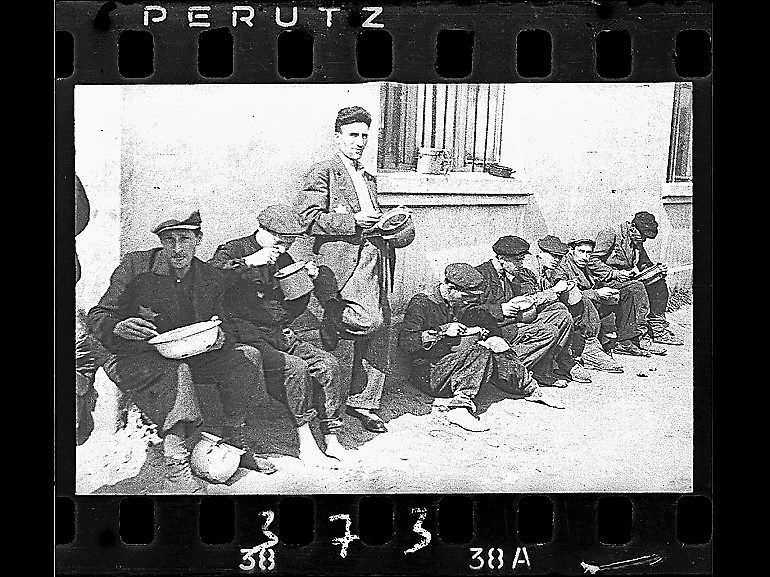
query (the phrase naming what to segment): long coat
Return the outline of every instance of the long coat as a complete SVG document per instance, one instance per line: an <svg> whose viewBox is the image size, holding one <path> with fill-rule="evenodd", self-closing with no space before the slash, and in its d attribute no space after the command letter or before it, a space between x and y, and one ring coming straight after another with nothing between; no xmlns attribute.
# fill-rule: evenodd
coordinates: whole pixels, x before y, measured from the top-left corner
<svg viewBox="0 0 770 577"><path fill-rule="evenodd" d="M618 280L617 270L631 270L636 263L639 270L649 267L652 263L642 243L635 243L632 238L630 230L631 224L626 221L618 225L616 229L606 229L599 232L589 265L592 275L599 281L603 283ZM638 262L634 263L636 257L638 257Z"/></svg>
<svg viewBox="0 0 770 577"><path fill-rule="evenodd" d="M340 288L343 288L350 278L358 262L360 251L365 241L362 228L356 225L354 214L361 210L355 186L341 158L336 155L329 159L321 161L312 166L306 175L299 200L298 211L307 225L309 234L315 238L312 252L319 256L317 264L327 265L334 273ZM392 279L392 273L395 262L395 251L386 241L379 239L378 244L383 258L389 268L387 278ZM379 209L376 180L371 174L364 172L364 176L375 209Z"/></svg>

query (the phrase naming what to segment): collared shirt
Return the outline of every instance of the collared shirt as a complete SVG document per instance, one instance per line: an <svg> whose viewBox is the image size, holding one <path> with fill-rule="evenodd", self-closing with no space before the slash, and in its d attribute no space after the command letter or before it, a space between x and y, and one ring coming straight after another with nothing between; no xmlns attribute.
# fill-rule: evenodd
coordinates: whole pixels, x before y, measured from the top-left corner
<svg viewBox="0 0 770 577"><path fill-rule="evenodd" d="M376 212L370 193L368 186L364 177L364 169L360 162L356 161L357 167L351 159L340 152L338 154L346 168L354 185L359 202L361 211L368 212Z"/></svg>

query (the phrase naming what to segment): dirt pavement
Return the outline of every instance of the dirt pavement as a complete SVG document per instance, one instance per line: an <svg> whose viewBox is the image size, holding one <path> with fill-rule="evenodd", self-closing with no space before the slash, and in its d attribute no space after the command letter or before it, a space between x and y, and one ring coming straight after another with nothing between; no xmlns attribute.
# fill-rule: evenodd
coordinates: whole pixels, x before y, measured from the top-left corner
<svg viewBox="0 0 770 577"><path fill-rule="evenodd" d="M647 358L618 357L625 367L625 373L617 375L592 371L592 384L571 383L566 389L546 389L566 405L564 410L509 397L495 389L484 390L477 399L481 419L492 430L473 434L447 422L444 406L400 380L389 380L380 412L390 432L377 435L363 430L357 420L346 416L341 443L352 450L359 462L332 472L302 465L296 457L296 434L279 406L264 409L264 428L253 432L256 440L273 458L280 471L269 476L240 468L227 484L207 485L208 493L245 494L387 493L580 492L687 492L692 490L692 305L687 305L668 315L674 329L685 339L685 346L668 346L668 356ZM131 411L127 428L111 434L107 420L112 385L101 370L96 380L100 397L95 413L96 429L87 442L76 449L76 493L156 493L162 490L162 457L158 438L141 420L137 411Z"/></svg>

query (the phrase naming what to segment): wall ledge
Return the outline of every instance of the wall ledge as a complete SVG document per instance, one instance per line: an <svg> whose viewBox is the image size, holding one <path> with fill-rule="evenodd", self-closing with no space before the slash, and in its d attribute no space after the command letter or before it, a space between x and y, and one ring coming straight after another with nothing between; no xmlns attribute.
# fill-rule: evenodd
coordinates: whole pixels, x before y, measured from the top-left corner
<svg viewBox="0 0 770 577"><path fill-rule="evenodd" d="M522 183L512 178L502 178L479 172L451 172L446 175L429 175L412 172L382 172L377 174L378 198L381 204L387 206L405 205L410 206L469 206L492 205L527 205L532 193L526 191Z"/></svg>
<svg viewBox="0 0 770 577"><path fill-rule="evenodd" d="M690 180L689 182L674 182L664 183L662 186L661 196L664 204L681 204L692 203L693 189L693 184Z"/></svg>

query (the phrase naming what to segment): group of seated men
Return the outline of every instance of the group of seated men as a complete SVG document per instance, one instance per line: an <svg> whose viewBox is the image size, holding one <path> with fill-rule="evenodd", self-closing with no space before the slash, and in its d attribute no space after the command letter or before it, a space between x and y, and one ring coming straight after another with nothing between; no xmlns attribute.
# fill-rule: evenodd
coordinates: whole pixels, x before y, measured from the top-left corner
<svg viewBox="0 0 770 577"><path fill-rule="evenodd" d="M205 428L244 450L241 465L267 474L276 470L274 463L260 455L249 433L258 430L256 407L278 399L286 406L299 436L299 459L308 464L335 469L352 458L338 439L347 397L337 356L298 337L291 325L308 307L312 293L289 300L283 292L274 273L294 262L286 250L308 230L307 221L291 206L271 205L259 213L255 233L221 244L207 263L195 256L203 236L200 212L165 220L151 230L160 240L160 247L127 253L112 275L108 290L88 314L89 329L111 355L103 367L110 379L156 424L163 441L168 490L187 493L205 490L191 471L188 442L204 424L196 386L208 382L217 386L224 413L223 422ZM541 390L543 386L566 387L570 381L591 383L590 369L612 372L624 371L609 353L642 356L667 352L659 344L683 344L669 329L665 316L668 292L664 277L647 287L634 277L651 264L642 243L658 234L654 216L643 211L614 231L604 231L596 238L575 238L567 244L550 235L538 241L539 275L523 266L531 245L517 236L503 236L492 247L495 257L475 267L462 262L447 265L441 282L431 291L415 295L408 304L398 335L398 345L411 359L414 386L435 397L449 397L448 421L470 431L486 430L475 414L474 399L487 382L513 395L559 408L563 406ZM206 352L184 359L166 359L147 341L158 334L217 316L222 320L215 343ZM305 269L315 285L312 294L323 308L335 308L342 299L336 276L327 266L306 262ZM325 448L319 447L309 425L318 418ZM582 293L579 301L570 305L563 297L576 285ZM475 332L475 343L463 339Z"/></svg>

